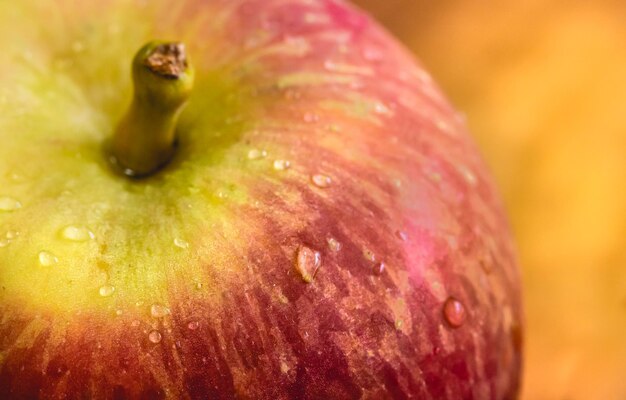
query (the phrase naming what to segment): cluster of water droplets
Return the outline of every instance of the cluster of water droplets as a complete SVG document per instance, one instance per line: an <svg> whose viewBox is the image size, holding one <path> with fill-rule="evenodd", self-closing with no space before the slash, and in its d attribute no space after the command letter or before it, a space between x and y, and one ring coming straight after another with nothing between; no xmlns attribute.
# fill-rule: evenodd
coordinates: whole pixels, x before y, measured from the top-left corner
<svg viewBox="0 0 626 400"><path fill-rule="evenodd" d="M322 257L320 252L308 246L302 245L297 248L295 263L295 270L305 283L312 283L316 276L322 264ZM387 267L385 262L377 259L376 255L370 250L366 248L363 251L363 257L371 266L372 275L380 276L385 272ZM333 254L341 251L343 246L335 237L330 237L326 240L328 248ZM404 240L406 240L406 234L403 234Z"/></svg>
<svg viewBox="0 0 626 400"><path fill-rule="evenodd" d="M89 228L79 225L68 225L59 230L59 236L60 238L69 242L76 243L83 243L94 240L96 236ZM41 250L37 255L37 260L40 266L45 267L54 267L61 261L57 255L47 250ZM18 200L12 197L6 196L0 196L0 212L8 213L16 211L22 208L22 203ZM167 317L170 313L170 309L159 303L151 304L149 311L152 318L159 319ZM9 230L4 235L0 235L0 248L6 247L20 236L18 231ZM98 288L98 295L104 298L112 297L116 292L116 287L107 283ZM156 329L153 329L148 332L148 340L152 343L157 344L161 342L163 338L163 334ZM189 243L181 238L176 237L173 241L174 246L181 249L186 249L190 247ZM187 328L192 331L198 330L201 324L197 321L191 321L187 324ZM123 315L123 311L119 309L115 311L117 316ZM136 320L130 325L138 327L140 322ZM259 154L264 158L267 154L263 152ZM201 288L202 284L198 282L197 287ZM257 157L253 153L252 158Z"/></svg>
<svg viewBox="0 0 626 400"><path fill-rule="evenodd" d="M85 242L94 239L95 235L86 227L70 225L62 229L60 234L63 239L74 242ZM22 208L22 203L18 200L9 196L0 196L0 213L7 213L14 212ZM38 261L41 266L48 267L56 265L59 261L58 257L54 254L46 250L41 250L37 256ZM3 236L5 237L0 236L0 248L6 247L19 237L19 232L10 230Z"/></svg>
<svg viewBox="0 0 626 400"><path fill-rule="evenodd" d="M321 173L315 173L310 175L310 180L311 184L319 188L327 188L331 186L333 180L328 175ZM256 148L248 149L247 159L252 161L264 159L268 157L268 152L265 150ZM285 171L291 169L292 164L291 160L278 158L272 161L272 168L277 171ZM306 112L303 116L304 122L310 124L319 122L321 118L318 114L311 112ZM326 128L331 131L336 132L341 129L335 125L330 125Z"/></svg>

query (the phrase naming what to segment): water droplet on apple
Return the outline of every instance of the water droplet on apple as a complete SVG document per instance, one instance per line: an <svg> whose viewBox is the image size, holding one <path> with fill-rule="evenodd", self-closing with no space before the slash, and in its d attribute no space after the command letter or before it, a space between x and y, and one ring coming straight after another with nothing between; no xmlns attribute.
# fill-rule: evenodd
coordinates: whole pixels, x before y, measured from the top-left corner
<svg viewBox="0 0 626 400"><path fill-rule="evenodd" d="M157 344L161 342L162 338L162 336L160 332L156 330L152 330L149 334L148 337L149 341L155 344Z"/></svg>
<svg viewBox="0 0 626 400"><path fill-rule="evenodd" d="M396 320L394 325L397 330L401 330L403 326L404 322L402 319L397 319L399 320Z"/></svg>
<svg viewBox="0 0 626 400"><path fill-rule="evenodd" d="M386 266L384 262L379 262L374 265L373 270L374 275L379 276L383 274L385 270Z"/></svg>
<svg viewBox="0 0 626 400"><path fill-rule="evenodd" d="M311 180L314 185L320 188L326 188L330 186L332 182L331 178L328 176L321 174L316 174L311 177Z"/></svg>
<svg viewBox="0 0 626 400"><path fill-rule="evenodd" d="M343 245L334 238L330 238L328 239L327 240L328 246L331 251L336 252L340 251Z"/></svg>
<svg viewBox="0 0 626 400"><path fill-rule="evenodd" d="M135 177L137 174L134 170L129 168L125 168L123 171L124 174L129 177Z"/></svg>
<svg viewBox="0 0 626 400"><path fill-rule="evenodd" d="M321 256L319 252L313 250L308 247L304 246L300 246L297 253L295 268L302 278L306 283L311 283L315 277L319 268L321 264Z"/></svg>
<svg viewBox="0 0 626 400"><path fill-rule="evenodd" d="M457 328L463 325L467 317L465 308L460 301L453 297L449 297L445 302L443 308L443 312L445 319L452 328Z"/></svg>
<svg viewBox="0 0 626 400"><path fill-rule="evenodd" d="M153 318L162 318L166 316L170 313L169 309L163 305L156 303L150 306L150 312Z"/></svg>
<svg viewBox="0 0 626 400"><path fill-rule="evenodd" d="M10 245L13 241L15 239L19 236L19 232L13 231L9 231L5 234L5 238L0 238L0 248L6 247Z"/></svg>
<svg viewBox="0 0 626 400"><path fill-rule="evenodd" d="M112 295L115 291L115 287L110 285L105 285L99 288L99 295L103 297L108 297Z"/></svg>
<svg viewBox="0 0 626 400"><path fill-rule="evenodd" d="M372 262L374 262L376 261L376 257L375 255L372 251L368 249L364 249L363 252L363 254L364 258Z"/></svg>
<svg viewBox="0 0 626 400"><path fill-rule="evenodd" d="M68 240L78 242L84 242L95 238L94 234L88 229L84 227L68 226L62 230L62 236Z"/></svg>
<svg viewBox="0 0 626 400"><path fill-rule="evenodd" d="M190 321L187 326L189 330L191 330L193 331L198 329L200 324L199 323L198 321Z"/></svg>
<svg viewBox="0 0 626 400"><path fill-rule="evenodd" d="M186 249L189 248L190 244L186 241L182 239L179 238L175 238L174 241L175 246L176 246L182 249Z"/></svg>
<svg viewBox="0 0 626 400"><path fill-rule="evenodd" d="M273 166L275 170L279 170L280 171L284 170L289 169L291 165L290 161L280 159L273 161Z"/></svg>
<svg viewBox="0 0 626 400"><path fill-rule="evenodd" d="M123 310L119 309L117 310L115 311L117 312L115 312L117 316L121 316L123 314Z"/></svg>
<svg viewBox="0 0 626 400"><path fill-rule="evenodd" d="M0 211L11 212L19 209L23 206L22 205L19 201L11 197L0 197Z"/></svg>
<svg viewBox="0 0 626 400"><path fill-rule="evenodd" d="M396 231L396 233L397 237L403 241L407 241L408 237L407 233L399 230L400 231Z"/></svg>
<svg viewBox="0 0 626 400"><path fill-rule="evenodd" d="M267 152L264 150L255 149L251 149L248 153L248 159L252 160L256 160L264 158L267 156Z"/></svg>
<svg viewBox="0 0 626 400"><path fill-rule="evenodd" d="M380 102L376 102L374 106L374 111L378 114L385 115L389 115L391 114L391 110L384 104Z"/></svg>
<svg viewBox="0 0 626 400"><path fill-rule="evenodd" d="M335 66L337 65L334 61L330 60L326 60L325 62L324 60L324 69L325 69L329 71L337 71L338 68Z"/></svg>
<svg viewBox="0 0 626 400"><path fill-rule="evenodd" d="M134 327L139 327L140 325L140 321L138 320L134 320L131 322L131 326Z"/></svg>
<svg viewBox="0 0 626 400"><path fill-rule="evenodd" d="M46 251L41 251L38 256L39 262L41 266L47 267L52 266L58 263L58 258L54 255Z"/></svg>

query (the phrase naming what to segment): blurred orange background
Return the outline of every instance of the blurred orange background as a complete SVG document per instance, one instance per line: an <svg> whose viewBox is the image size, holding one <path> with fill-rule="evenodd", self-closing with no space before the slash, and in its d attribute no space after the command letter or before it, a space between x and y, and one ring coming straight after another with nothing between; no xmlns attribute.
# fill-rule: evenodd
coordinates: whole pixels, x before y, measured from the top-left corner
<svg viewBox="0 0 626 400"><path fill-rule="evenodd" d="M429 70L454 104L467 115L469 126L498 182L506 203L518 245L525 284L526 322L524 400L626 400L626 2L605 0L590 2L533 0L496 2L469 0L353 0L371 13L411 49Z"/></svg>

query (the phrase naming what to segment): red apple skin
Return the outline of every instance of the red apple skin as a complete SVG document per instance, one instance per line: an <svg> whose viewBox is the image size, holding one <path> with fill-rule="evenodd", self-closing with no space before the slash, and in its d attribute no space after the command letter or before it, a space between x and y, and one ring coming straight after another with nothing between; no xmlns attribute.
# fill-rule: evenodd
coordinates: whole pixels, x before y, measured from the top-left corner
<svg viewBox="0 0 626 400"><path fill-rule="evenodd" d="M340 0L265 0L201 1L178 1L175 12L159 1L159 12L149 17L162 22L151 35L184 36L184 25L196 15L225 15L218 30L208 18L186 41L199 75L224 66L242 82L256 128L242 133L237 141L268 150L267 168L252 168L242 152L241 168L219 178L247 189L249 202L224 201L219 207L229 226L200 226L190 248L201 248L210 237L220 254L202 261L206 279L201 287L183 277L168 280L169 317L158 321L151 320L143 307L134 308L118 316L94 310L69 317L31 307L26 298L3 299L0 310L0 399L438 399L516 399L520 382L522 329L520 280L509 228L493 183L466 130L462 117L451 107L422 67L370 18ZM319 252L322 263L308 284L298 268L298 252L304 247ZM80 15L95 13L106 16L107 1L96 10L68 1L60 2ZM302 53L270 50L288 41L301 41ZM270 166L272 157L290 160L291 169L277 172ZM332 178L327 188L312 185L312 175L320 173ZM262 67L246 69L246 59L267 50L256 62ZM317 74L315 79L284 80L302 72ZM156 328L162 339L154 344L148 334ZM338 251L327 244L330 237L342 245ZM61 339L52 327L65 324ZM260 30L269 35L253 42ZM202 42L220 43L206 50Z"/></svg>

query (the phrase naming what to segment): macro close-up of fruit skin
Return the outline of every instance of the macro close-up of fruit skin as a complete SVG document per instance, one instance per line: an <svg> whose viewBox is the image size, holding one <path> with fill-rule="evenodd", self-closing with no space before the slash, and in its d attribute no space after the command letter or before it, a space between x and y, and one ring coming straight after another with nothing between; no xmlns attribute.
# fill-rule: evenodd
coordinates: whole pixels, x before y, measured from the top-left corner
<svg viewBox="0 0 626 400"><path fill-rule="evenodd" d="M496 188L467 130L463 115L455 111L417 60L370 17L341 0L108 0L96 2L32 0L0 3L0 28L3 57L0 69L0 399L516 399L520 384L523 329L520 277L508 224ZM168 72L159 81L150 74L176 57L182 72ZM165 59L149 62L155 53Z"/></svg>
<svg viewBox="0 0 626 400"><path fill-rule="evenodd" d="M626 184L626 115L622 106L626 101L626 1L600 0L592 2L564 2L549 0L482 2L471 0L438 1L420 0L353 0L383 24L417 56L456 107L466 113L468 126L493 174L509 216L518 251L524 286L524 370L520 400L626 400L626 341Z"/></svg>

